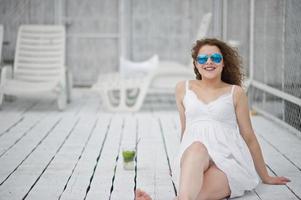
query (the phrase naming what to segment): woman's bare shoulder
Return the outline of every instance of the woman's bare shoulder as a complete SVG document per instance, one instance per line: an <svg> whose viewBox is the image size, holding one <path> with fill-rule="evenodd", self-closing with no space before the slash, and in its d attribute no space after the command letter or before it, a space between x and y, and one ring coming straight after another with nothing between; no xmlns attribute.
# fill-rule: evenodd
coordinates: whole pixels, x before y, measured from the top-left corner
<svg viewBox="0 0 301 200"><path fill-rule="evenodd" d="M242 87L238 85L234 85L234 88L233 95L235 107L239 101L247 101L247 96L245 91Z"/></svg>
<svg viewBox="0 0 301 200"><path fill-rule="evenodd" d="M190 86L193 85L197 83L197 80L182 80L184 81L179 81L176 85L176 91L185 91L186 85L187 81L188 83L188 87L192 87Z"/></svg>
<svg viewBox="0 0 301 200"><path fill-rule="evenodd" d="M194 88L198 88L199 86L199 80L194 80L196 79L192 80L188 80L189 82L188 88L190 89Z"/></svg>
<svg viewBox="0 0 301 200"><path fill-rule="evenodd" d="M185 90L185 87L186 81L179 81L176 85L176 92L180 92Z"/></svg>
<svg viewBox="0 0 301 200"><path fill-rule="evenodd" d="M175 94L176 92L176 97L182 99L185 93L186 81L181 81L176 84L176 88L174 89L176 89Z"/></svg>
<svg viewBox="0 0 301 200"><path fill-rule="evenodd" d="M240 86L238 85L234 85L234 94L237 96L246 95L246 93L244 89Z"/></svg>

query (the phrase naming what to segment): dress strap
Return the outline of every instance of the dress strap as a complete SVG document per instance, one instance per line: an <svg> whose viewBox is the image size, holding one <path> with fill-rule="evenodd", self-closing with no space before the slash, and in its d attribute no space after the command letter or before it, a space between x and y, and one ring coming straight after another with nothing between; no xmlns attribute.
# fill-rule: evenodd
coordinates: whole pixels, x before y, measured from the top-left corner
<svg viewBox="0 0 301 200"><path fill-rule="evenodd" d="M185 87L185 92L187 92L189 88L189 80L186 80Z"/></svg>
<svg viewBox="0 0 301 200"><path fill-rule="evenodd" d="M232 96L234 91L235 86L236 85L232 85L231 94Z"/></svg>

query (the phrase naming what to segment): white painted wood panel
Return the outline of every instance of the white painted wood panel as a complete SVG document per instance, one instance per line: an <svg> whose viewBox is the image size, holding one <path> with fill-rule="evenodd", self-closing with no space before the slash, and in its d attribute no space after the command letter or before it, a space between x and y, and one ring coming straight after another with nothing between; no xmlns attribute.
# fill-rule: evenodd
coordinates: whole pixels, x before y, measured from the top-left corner
<svg viewBox="0 0 301 200"><path fill-rule="evenodd" d="M43 112L36 112L42 109L47 109L50 107L49 104L50 102L46 103L44 102L38 101L33 104L26 110L17 111L15 115L11 117L11 113L4 111L3 116L2 122L0 122L0 128L3 124L4 131L0 134L1 141L0 139L0 157L19 142L28 134L40 123L48 117L56 113L54 110L47 112L49 113ZM15 103L19 101L14 100ZM51 101L51 104L54 102L55 101ZM26 107L28 106L23 105Z"/></svg>
<svg viewBox="0 0 301 200"><path fill-rule="evenodd" d="M87 200L91 200L99 198L108 199L109 197L112 184L112 179L114 175L114 170L116 163L116 159L119 153L118 149L120 145L121 134L122 128L124 121L124 117L117 115L115 115L112 120L109 131L104 144L100 157L98 161L95 166L96 167L94 176L91 178L90 189L86 197Z"/></svg>
<svg viewBox="0 0 301 200"><path fill-rule="evenodd" d="M18 144L21 140L29 134L30 134L34 131L30 131L33 129L37 126L46 118L46 114L39 115L41 114L36 114L38 115L27 116L24 118L20 118L23 120L19 122L19 119L16 123L15 121L16 126L15 126L8 131L1 137L0 144L0 158L12 148Z"/></svg>
<svg viewBox="0 0 301 200"><path fill-rule="evenodd" d="M121 145L119 151L119 157L116 169L114 184L114 187L111 196L111 200L119 200L124 198L126 193L127 199L134 199L134 190L135 184L134 180L135 174L135 170L127 170L123 169L123 161L122 152L124 148L129 147L135 147L136 142L137 126L139 126L137 123L137 116L130 114L126 116L122 134L122 138Z"/></svg>
<svg viewBox="0 0 301 200"><path fill-rule="evenodd" d="M68 199L73 200L80 199L84 199L87 189L89 185L89 181L93 174L93 170L98 157L102 155L100 155L103 143L110 125L111 125L111 115L100 115L98 122L93 134L82 155L82 156L74 170L72 175L70 171L70 180L67 182L65 182L65 191L62 187L61 190L60 199Z"/></svg>
<svg viewBox="0 0 301 200"><path fill-rule="evenodd" d="M295 135L291 134L288 130L281 126L278 126L274 123L260 116L253 118L252 122L256 125L256 129L255 129L262 138L267 141L272 145L274 149L280 152L288 159L292 162L301 170L301 156L300 139L298 140Z"/></svg>
<svg viewBox="0 0 301 200"><path fill-rule="evenodd" d="M275 175L274 173L279 176L286 176L291 179L292 182L288 183L287 186L269 186L265 185L258 190L265 190L261 196L266 195L269 197L270 192L266 192L268 191L275 190L275 193L277 193L277 198L281 199L282 198L296 199L298 198L289 191L292 190L300 197L301 195L301 177L300 168L292 164L291 160L287 159L286 154L282 151L278 149L279 146L282 150L286 149L290 149L293 151L299 151L300 148L296 148L298 146L300 147L300 140L295 138L294 141L292 135L288 135L286 131L281 127L273 126L271 127L272 124L265 119L261 117L257 117L252 119L255 125L256 123L255 129L258 133L259 137L258 138L260 142L265 159L266 163L270 168L274 172L270 174ZM281 140L283 144L279 145L275 144L277 138L277 142ZM268 137L269 134L273 134L275 138L273 139ZM297 156L301 156L298 153ZM296 144L299 142L299 145ZM283 147L286 146L286 148Z"/></svg>
<svg viewBox="0 0 301 200"><path fill-rule="evenodd" d="M175 196L174 193L170 175L169 174L169 167L167 161L166 153L164 147L163 139L158 118L148 114L142 117L141 125L138 132L138 138L142 138L141 139L138 149L137 164L137 188L140 188L146 191L155 199L171 199Z"/></svg>
<svg viewBox="0 0 301 200"><path fill-rule="evenodd" d="M24 139L24 145L21 145L9 154L5 154L12 158L17 157L14 161L18 161L18 165L20 163L20 159L26 158L14 173L4 183L0 189L1 196L5 199L19 199L24 198L38 179L40 175L50 161L53 156L60 147L65 138L70 134L70 130L76 120L77 119L72 118L68 118L60 120L55 119L51 123L47 122L52 126L50 127L43 125L47 128L47 132L40 141L35 141L29 137ZM28 150L24 151L22 147L26 148L30 150L30 154L28 154ZM14 163L7 162L11 164L10 169L17 165L15 163L13 167L12 164ZM43 131L43 129L42 128L35 130L38 132ZM17 156L19 155L23 156L20 158ZM25 156L23 152L27 153ZM20 185L18 184L23 183Z"/></svg>
<svg viewBox="0 0 301 200"><path fill-rule="evenodd" d="M27 137L20 141L18 145L0 158L0 164L2 168L0 176L0 183L2 183L9 175L26 157L30 155L32 151L34 151L36 146L38 146L45 136L46 138L48 133L49 134L50 134L52 130L51 129L56 126L56 123L59 123L60 119L59 120L56 116L52 116L46 121L44 121L38 125L35 129L30 132Z"/></svg>
<svg viewBox="0 0 301 200"><path fill-rule="evenodd" d="M47 169L39 181L39 183L31 192L28 197L30 199L39 199L43 198L50 199L57 199L62 191L62 189L67 181L73 168L76 164L78 160L94 132L98 119L94 114L89 116L81 117L78 122L72 133L59 152L56 154L54 159L47 168Z"/></svg>

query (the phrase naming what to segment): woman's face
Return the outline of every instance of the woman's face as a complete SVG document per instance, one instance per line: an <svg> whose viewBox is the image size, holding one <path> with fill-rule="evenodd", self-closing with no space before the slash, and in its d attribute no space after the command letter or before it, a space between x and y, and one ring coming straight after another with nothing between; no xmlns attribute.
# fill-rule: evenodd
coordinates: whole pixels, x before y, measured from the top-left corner
<svg viewBox="0 0 301 200"><path fill-rule="evenodd" d="M223 69L224 63L222 57L222 55L219 48L215 46L205 45L199 49L197 60L195 61L195 65L202 77L202 79L210 79L221 78L221 74Z"/></svg>

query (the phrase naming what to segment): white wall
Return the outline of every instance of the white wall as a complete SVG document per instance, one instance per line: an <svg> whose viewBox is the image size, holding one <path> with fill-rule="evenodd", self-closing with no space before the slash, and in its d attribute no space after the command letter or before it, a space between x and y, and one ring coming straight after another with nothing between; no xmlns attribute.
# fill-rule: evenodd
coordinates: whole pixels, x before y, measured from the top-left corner
<svg viewBox="0 0 301 200"><path fill-rule="evenodd" d="M36 23L47 24L61 23L66 25L67 31L67 65L73 72L74 81L75 85L88 86L92 84L96 81L99 74L118 70L118 62L120 54L135 61L146 59L154 54L158 54L160 59L177 61L186 64L190 58L190 50L203 15L211 10L211 3L205 0L190 0L188 1L176 0L65 0L0 0L0 23L4 24L5 32L4 39L6 42L3 51L3 56L4 60L9 61L13 60L14 55L17 30L20 24Z"/></svg>

